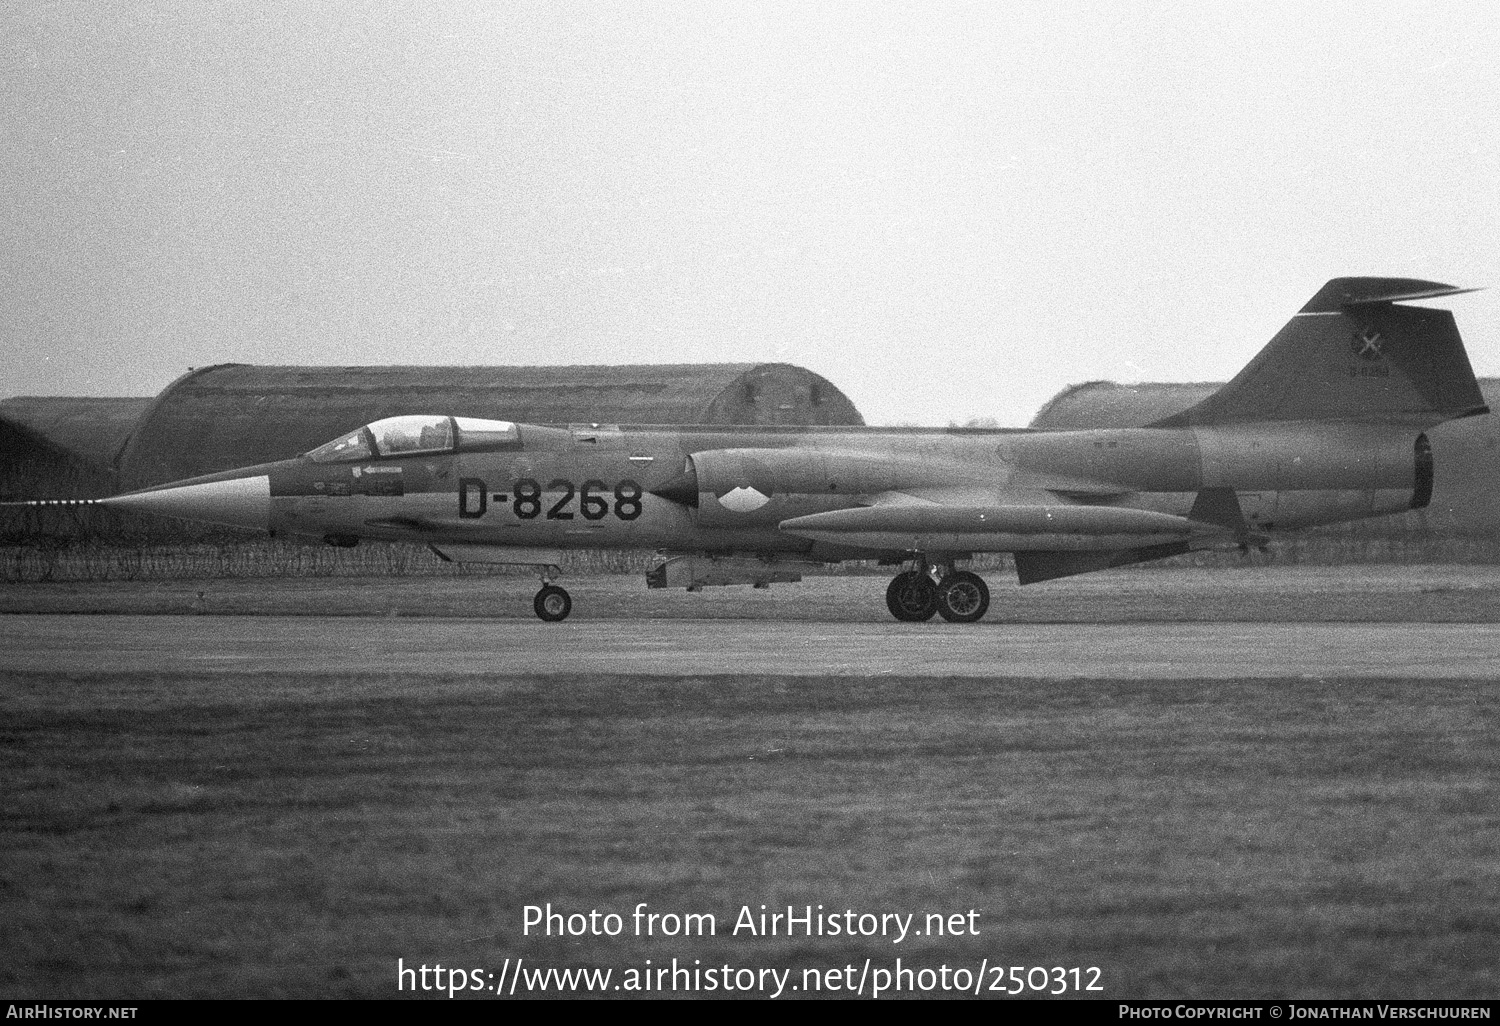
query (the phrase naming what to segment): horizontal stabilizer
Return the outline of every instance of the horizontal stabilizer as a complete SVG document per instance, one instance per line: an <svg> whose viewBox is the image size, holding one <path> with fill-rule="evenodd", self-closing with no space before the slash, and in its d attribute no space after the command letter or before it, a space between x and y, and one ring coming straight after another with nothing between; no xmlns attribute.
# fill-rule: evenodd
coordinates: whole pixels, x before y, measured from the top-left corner
<svg viewBox="0 0 1500 1026"><path fill-rule="evenodd" d="M1446 284L1413 279L1396 278L1352 277L1330 280L1302 309L1302 313L1320 313L1336 311L1341 308L1386 303L1413 301L1474 292L1481 289L1458 287Z"/></svg>
<svg viewBox="0 0 1500 1026"><path fill-rule="evenodd" d="M1025 585L1179 555L1192 550L1186 542L1176 542L1131 549L1108 551L1017 551L1014 555L1019 583Z"/></svg>
<svg viewBox="0 0 1500 1026"><path fill-rule="evenodd" d="M1448 420L1488 412L1452 315L1446 310L1399 305L1399 301L1431 298L1474 291L1440 283L1398 278L1350 277L1329 280L1235 378L1191 408L1153 423L1151 427L1176 428L1279 421L1351 421L1399 424L1421 428Z"/></svg>

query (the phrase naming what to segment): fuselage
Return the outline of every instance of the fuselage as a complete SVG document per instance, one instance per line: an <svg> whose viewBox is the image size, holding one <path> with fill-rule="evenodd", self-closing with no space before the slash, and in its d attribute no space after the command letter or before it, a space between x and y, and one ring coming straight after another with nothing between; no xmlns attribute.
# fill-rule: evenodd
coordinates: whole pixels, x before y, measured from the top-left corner
<svg viewBox="0 0 1500 1026"><path fill-rule="evenodd" d="M844 539L790 534L779 526L800 517L868 506L891 496L934 497L962 494L962 507L1015 506L1019 496L1043 495L1049 503L1187 516L1203 489L1234 490L1249 528L1260 531L1292 529L1423 506L1431 488L1431 462L1419 425L1347 422L1278 422L1199 428L1140 428L1058 432L947 429L642 427L517 425L504 437L459 431L441 447L419 452L383 452L377 447L308 456L177 483L157 491L234 481L245 500L220 521L348 543L360 538L542 548L637 548L710 553L782 553L826 560L892 555L888 542L855 535ZM1056 547L1056 542L1000 533L986 551ZM1105 533L1094 547L1119 545Z"/></svg>

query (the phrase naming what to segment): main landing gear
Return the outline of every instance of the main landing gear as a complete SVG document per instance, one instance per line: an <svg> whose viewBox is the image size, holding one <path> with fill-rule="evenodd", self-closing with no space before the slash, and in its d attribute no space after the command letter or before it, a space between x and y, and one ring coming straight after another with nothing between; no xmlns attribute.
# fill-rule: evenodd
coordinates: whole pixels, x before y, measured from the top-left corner
<svg viewBox="0 0 1500 1026"><path fill-rule="evenodd" d="M988 609L990 599L988 587L982 578L968 571L955 571L951 564L940 564L931 568L937 574L936 582L924 559L917 562L920 568L897 574L888 587L886 597L888 609L897 620L908 622L921 622L931 619L936 612L949 622L972 623L982 618Z"/></svg>

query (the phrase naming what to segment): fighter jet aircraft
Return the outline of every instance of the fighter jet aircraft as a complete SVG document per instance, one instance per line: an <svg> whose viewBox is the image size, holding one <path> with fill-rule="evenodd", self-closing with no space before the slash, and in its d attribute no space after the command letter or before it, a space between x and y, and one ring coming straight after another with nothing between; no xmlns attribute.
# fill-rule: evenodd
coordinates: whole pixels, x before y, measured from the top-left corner
<svg viewBox="0 0 1500 1026"><path fill-rule="evenodd" d="M1186 412L1143 428L1071 431L928 429L531 425L435 413L378 420L298 457L96 500L102 505L310 537L344 547L369 539L424 542L442 559L531 566L542 576L533 609L543 621L562 621L572 609L569 594L553 582L564 549L645 548L664 554L646 581L652 588L790 582L848 559L901 567L887 589L887 608L897 620L977 622L990 604L986 581L958 565L978 553L1013 552L1020 583L1027 584L1209 548L1263 545L1270 533L1424 507L1436 473L1424 430L1448 419L1488 413L1450 312L1400 303L1472 291L1427 281L1359 277L1328 281L1232 382Z"/></svg>

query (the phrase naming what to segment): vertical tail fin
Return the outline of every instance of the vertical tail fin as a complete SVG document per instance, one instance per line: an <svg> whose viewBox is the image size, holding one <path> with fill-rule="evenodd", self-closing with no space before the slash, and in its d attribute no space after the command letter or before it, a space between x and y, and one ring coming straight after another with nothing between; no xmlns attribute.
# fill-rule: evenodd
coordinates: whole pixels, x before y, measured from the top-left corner
<svg viewBox="0 0 1500 1026"><path fill-rule="evenodd" d="M1395 305L1399 302L1475 291L1413 279L1351 277L1330 280L1232 381L1193 407L1152 426L1177 427L1280 420L1374 420L1426 426L1450 419L1488 412L1450 311Z"/></svg>

